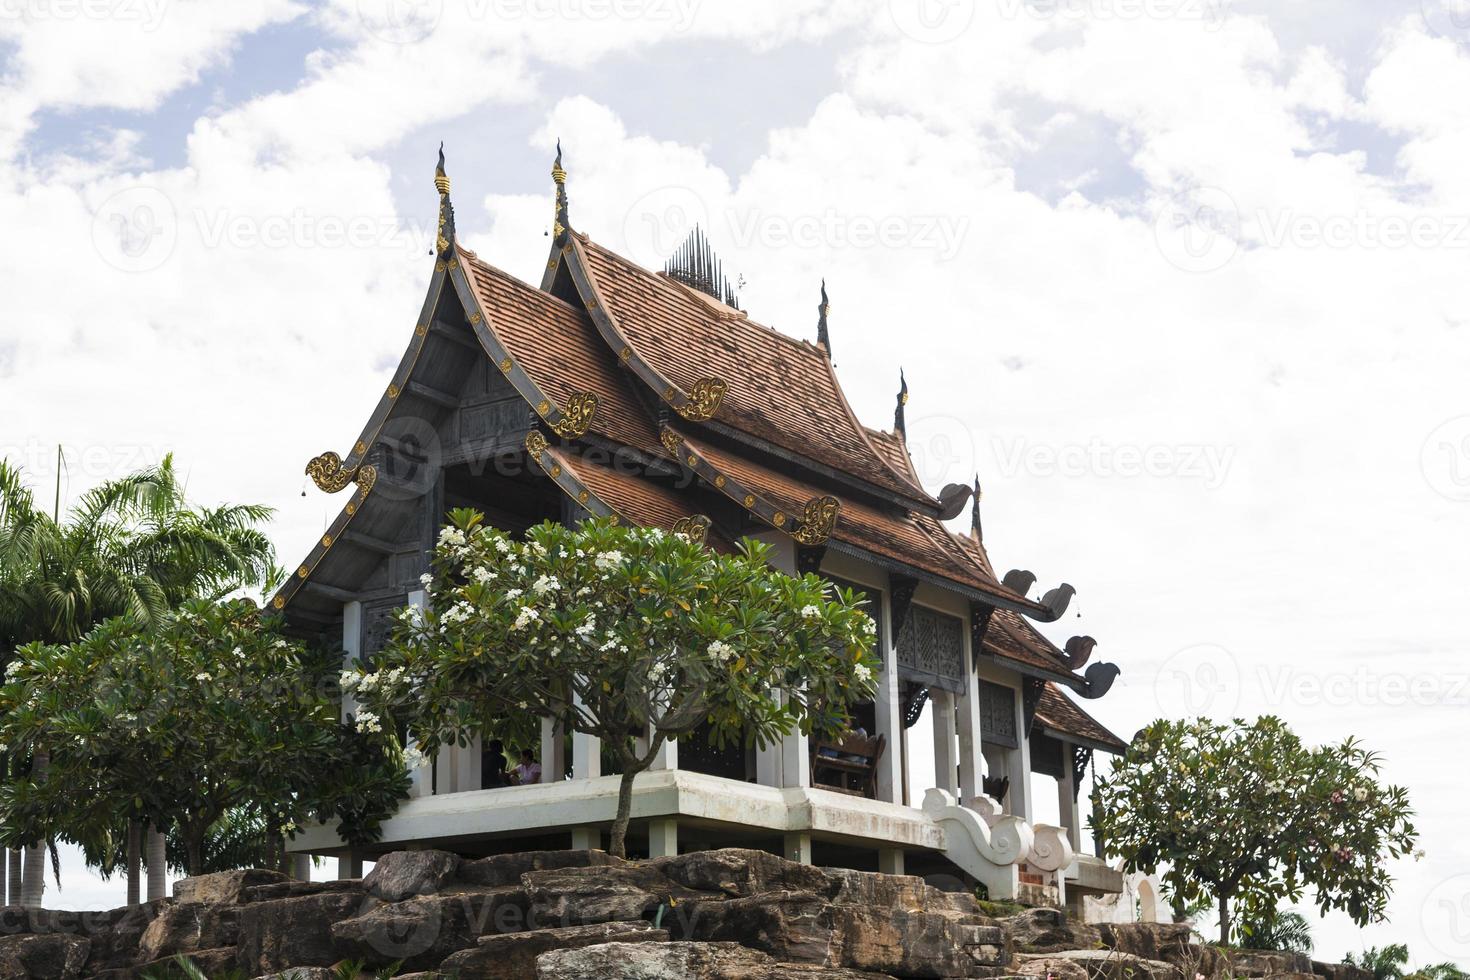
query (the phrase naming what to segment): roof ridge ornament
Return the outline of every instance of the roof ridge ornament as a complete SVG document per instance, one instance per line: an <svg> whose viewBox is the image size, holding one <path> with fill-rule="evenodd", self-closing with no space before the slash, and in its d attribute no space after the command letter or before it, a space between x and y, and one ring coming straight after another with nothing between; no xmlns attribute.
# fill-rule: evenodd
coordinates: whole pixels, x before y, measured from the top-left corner
<svg viewBox="0 0 1470 980"><path fill-rule="evenodd" d="M670 258L666 261L663 272L667 276L691 288L710 296L735 310L741 310L735 289L724 275L722 263L715 254L701 228L696 224Z"/></svg>
<svg viewBox="0 0 1470 980"><path fill-rule="evenodd" d="M436 248L437 254L443 257L449 252L455 240L455 231L453 207L450 198L451 183L446 171L443 144L441 140L435 174L434 183L440 199Z"/></svg>
<svg viewBox="0 0 1470 980"><path fill-rule="evenodd" d="M829 332L828 317L830 310L830 305L825 285L825 277L821 282L821 301L818 308L819 316L817 331L817 343L827 354L830 359L831 353L831 348Z"/></svg>
<svg viewBox="0 0 1470 980"><path fill-rule="evenodd" d="M905 409L909 399L909 391L904 374L902 367L899 374L901 383L895 410L894 425L895 432L906 442L907 437L905 415Z"/></svg>
<svg viewBox="0 0 1470 980"><path fill-rule="evenodd" d="M983 529L981 521L981 508L982 490L979 476L977 471L974 478L974 485L972 502L971 525L971 536L975 541L983 543Z"/></svg>
<svg viewBox="0 0 1470 980"><path fill-rule="evenodd" d="M559 242L570 228L568 199L566 189L567 173L562 164L562 148L558 137L556 144L556 154L551 173L556 188L555 197L554 222L552 236L555 241Z"/></svg>

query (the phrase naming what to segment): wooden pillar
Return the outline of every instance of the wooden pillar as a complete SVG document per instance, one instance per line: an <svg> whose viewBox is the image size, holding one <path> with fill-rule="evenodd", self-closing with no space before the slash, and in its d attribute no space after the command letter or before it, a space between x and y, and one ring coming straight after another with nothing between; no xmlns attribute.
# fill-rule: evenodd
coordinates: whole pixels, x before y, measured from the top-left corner
<svg viewBox="0 0 1470 980"><path fill-rule="evenodd" d="M902 764L902 707L900 701L896 651L892 642L892 614L889 591L884 591L883 600L885 609L879 633L882 662L876 679L875 712L876 735L886 736L885 750L878 761L876 777L878 799L889 802L901 802L904 774Z"/></svg>
<svg viewBox="0 0 1470 980"><path fill-rule="evenodd" d="M541 783L552 783L564 781L566 768L565 761L564 728L558 719L544 716L541 720L541 748L539 761L542 767Z"/></svg>
<svg viewBox="0 0 1470 980"><path fill-rule="evenodd" d="M933 723L935 786L956 797L960 796L959 784L958 739L956 720L955 697L951 692L934 687L930 693L930 705Z"/></svg>

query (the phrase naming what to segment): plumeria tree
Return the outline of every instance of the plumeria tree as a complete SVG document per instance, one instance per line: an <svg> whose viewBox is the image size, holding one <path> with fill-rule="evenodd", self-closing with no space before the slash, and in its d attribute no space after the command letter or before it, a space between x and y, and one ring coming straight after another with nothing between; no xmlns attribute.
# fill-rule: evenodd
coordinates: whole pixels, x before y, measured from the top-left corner
<svg viewBox="0 0 1470 980"><path fill-rule="evenodd" d="M0 739L13 754L49 756L49 770L0 788L0 841L15 846L50 837L82 841L126 819L174 832L183 844L190 875L204 870L206 836L225 814L242 809L255 814L273 838L292 833L302 821L339 817L344 838L361 846L377 838L380 823L407 793L408 778L394 741L367 735L339 722L333 661L290 640L247 599L221 603L191 602L144 634L129 619L111 619L70 645L32 644L11 665L0 693Z"/></svg>
<svg viewBox="0 0 1470 980"><path fill-rule="evenodd" d="M1392 888L1387 861L1414 852L1416 837L1405 789L1379 782L1380 759L1353 740L1318 748L1306 747L1279 718L1267 716L1253 722L1157 721L1138 734L1123 759L1097 780L1095 829L1132 872L1161 873L1172 893L1187 900L1207 897L1218 905L1221 943L1231 941L1233 904L1251 921L1262 921L1284 901L1294 902L1311 886L1320 912L1341 909L1360 925L1382 920Z"/></svg>
<svg viewBox="0 0 1470 980"><path fill-rule="evenodd" d="M548 523L532 528L522 542L486 525L477 511L457 510L440 536L431 574L425 576L427 609L407 611L379 661L344 679L363 706L356 723L366 729L403 727L427 757L446 744L466 745L476 735L526 746L538 737L542 716L562 718L570 729L600 738L622 769L618 805L610 842L612 854L624 855L634 777L648 767L664 743L705 727L717 746L744 739L764 746L797 728L831 738L850 727L849 707L872 696L874 625L854 596L813 575L793 578L770 567L768 546L747 540L734 555L721 555L683 536L591 519L575 528Z"/></svg>

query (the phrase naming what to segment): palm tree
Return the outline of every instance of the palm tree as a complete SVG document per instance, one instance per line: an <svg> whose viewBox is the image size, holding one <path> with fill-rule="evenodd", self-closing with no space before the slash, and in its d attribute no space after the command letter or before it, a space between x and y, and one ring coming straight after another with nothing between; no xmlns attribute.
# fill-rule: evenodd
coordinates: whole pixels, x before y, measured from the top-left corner
<svg viewBox="0 0 1470 980"><path fill-rule="evenodd" d="M1452 962L1444 962L1420 968L1408 976L1415 978L1424 978L1424 980L1470 980L1470 975Z"/></svg>
<svg viewBox="0 0 1470 980"><path fill-rule="evenodd" d="M1409 954L1406 944L1391 944L1383 948L1371 947L1364 951L1356 957L1350 952L1344 958L1345 963L1367 970L1373 974L1375 980L1402 980L1405 976L1405 968L1409 959Z"/></svg>
<svg viewBox="0 0 1470 980"><path fill-rule="evenodd" d="M1310 922L1298 912L1287 910L1277 912L1264 921L1248 924L1248 931L1244 930L1240 948L1258 950L1277 950L1301 953L1311 955L1313 948Z"/></svg>
<svg viewBox="0 0 1470 980"><path fill-rule="evenodd" d="M171 609L192 598L214 599L260 584L272 571L273 548L258 526L270 517L271 509L249 504L196 509L189 501L170 454L157 466L102 484L85 494L62 520L58 504L50 515L38 508L17 467L0 458L0 669L8 665L16 649L30 642L71 643L102 621L119 615L131 618L141 630L150 628ZM43 868L40 847L33 849L21 890L26 899L39 905ZM150 894L157 894L165 878L162 859L150 863ZM43 775L45 758L40 752L35 759L9 761ZM135 895L137 865L128 846L129 895ZM94 849L115 847L116 836L90 842ZM149 837L148 850L162 852L161 838Z"/></svg>

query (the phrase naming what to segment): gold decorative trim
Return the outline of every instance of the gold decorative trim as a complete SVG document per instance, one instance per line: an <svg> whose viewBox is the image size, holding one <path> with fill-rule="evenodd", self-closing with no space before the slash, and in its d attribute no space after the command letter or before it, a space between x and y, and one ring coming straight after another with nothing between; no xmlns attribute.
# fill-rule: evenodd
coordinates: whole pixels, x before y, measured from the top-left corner
<svg viewBox="0 0 1470 980"><path fill-rule="evenodd" d="M396 399L401 392L396 384L390 384L387 389L387 396L391 399Z"/></svg>
<svg viewBox="0 0 1470 980"><path fill-rule="evenodd" d="M329 549L333 546L333 539L330 533L322 536L321 542L322 546Z"/></svg>
<svg viewBox="0 0 1470 980"><path fill-rule="evenodd" d="M696 514L677 520L672 527L672 532L685 537L697 544L704 544L711 524L710 519L703 515Z"/></svg>
<svg viewBox="0 0 1470 980"><path fill-rule="evenodd" d="M525 447L534 460L540 463L544 451L548 448L549 444L544 434L534 428L525 438Z"/></svg>
<svg viewBox="0 0 1470 980"><path fill-rule="evenodd" d="M687 401L682 405L676 407L676 411L684 418L691 421L708 421L717 413L728 390L728 383L721 379L707 376L696 381L689 391Z"/></svg>
<svg viewBox="0 0 1470 980"><path fill-rule="evenodd" d="M468 319L472 325L480 323L482 319L482 314L477 310L471 312Z"/></svg>
<svg viewBox="0 0 1470 980"><path fill-rule="evenodd" d="M665 448L677 459L681 453L679 448L681 441L678 435L670 429L664 429L661 433L661 441Z"/></svg>
<svg viewBox="0 0 1470 980"><path fill-rule="evenodd" d="M502 372L509 372L513 366L513 362L511 358L507 357L501 360L499 366Z"/></svg>
<svg viewBox="0 0 1470 980"><path fill-rule="evenodd" d="M341 457L332 450L311 458L304 471L321 490L327 493L337 493L354 481L358 467L344 468Z"/></svg>
<svg viewBox="0 0 1470 980"><path fill-rule="evenodd" d="M586 434L598 408L598 398L593 392L576 392L569 399L563 410L563 418L552 425L553 430L563 438L580 438Z"/></svg>
<svg viewBox="0 0 1470 980"><path fill-rule="evenodd" d="M832 495L810 499L805 505L802 520L790 533L797 542L804 545L813 546L825 544L833 531L840 509L840 502Z"/></svg>
<svg viewBox="0 0 1470 980"><path fill-rule="evenodd" d="M536 411L541 415L547 415L550 409L550 404L548 400L542 398L536 407Z"/></svg>

